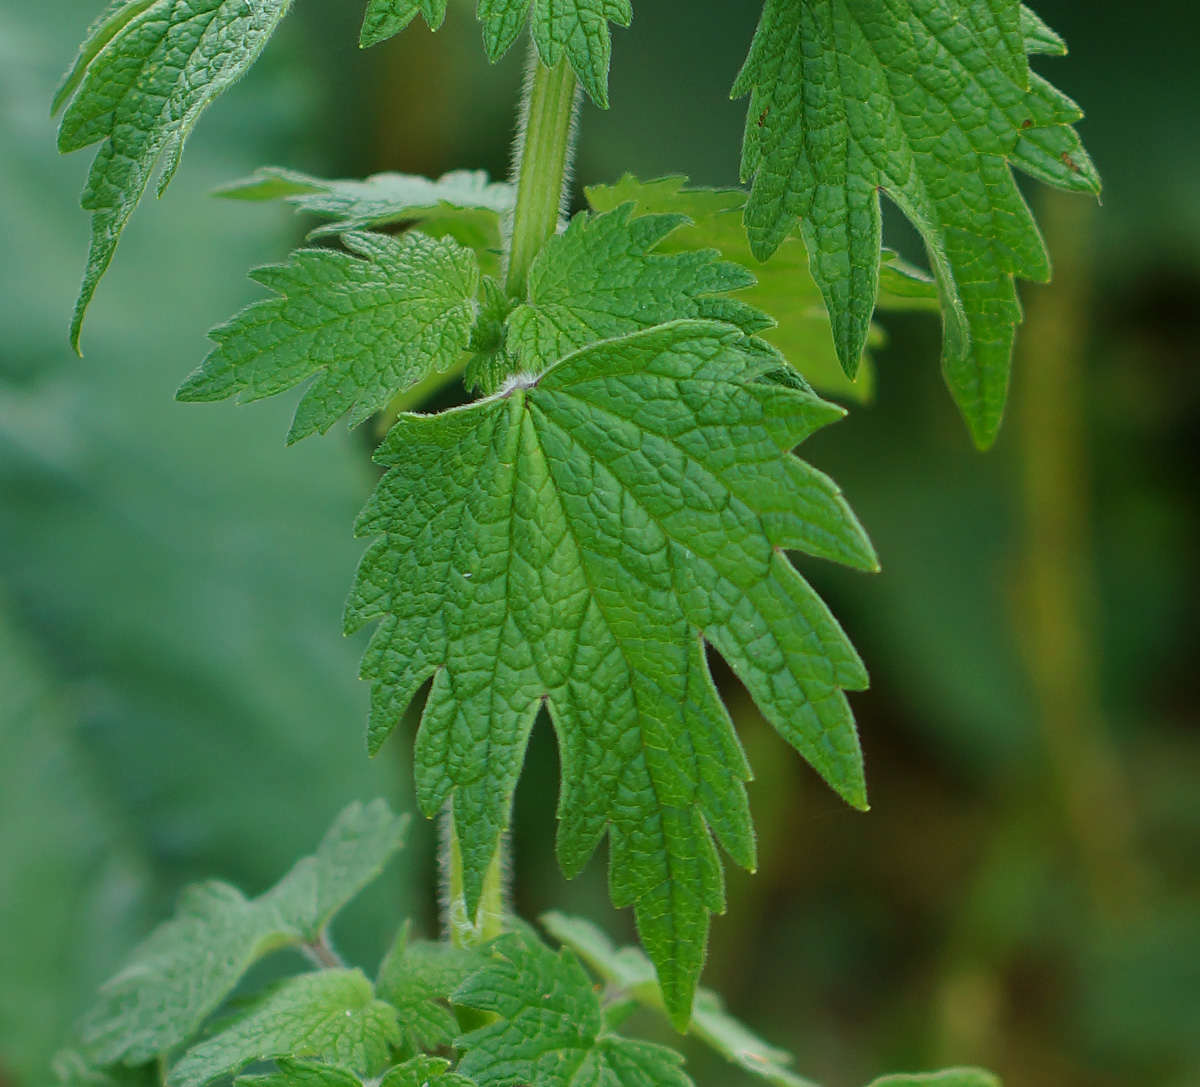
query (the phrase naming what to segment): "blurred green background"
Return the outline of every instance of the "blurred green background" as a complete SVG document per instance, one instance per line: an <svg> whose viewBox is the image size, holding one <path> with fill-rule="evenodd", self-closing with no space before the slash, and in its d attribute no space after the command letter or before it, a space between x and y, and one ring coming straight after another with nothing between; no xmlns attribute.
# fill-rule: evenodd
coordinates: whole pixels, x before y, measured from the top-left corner
<svg viewBox="0 0 1200 1087"><path fill-rule="evenodd" d="M875 806L865 817L845 809L764 725L727 673L719 673L759 777L750 793L762 843L759 874L730 873L730 914L715 923L707 980L773 1041L796 1050L800 1071L833 1087L854 1087L880 1072L970 1061L993 1066L1012 1087L1200 1084L1200 155L1200 9L1182 0L1043 0L1038 11L1072 43L1072 56L1038 66L1088 110L1081 130L1107 182L1103 208L1030 188L1057 263L1055 286L1029 289L1010 414L996 450L975 455L940 382L935 318L888 318L874 401L809 445L810 458L841 481L881 552L884 574L872 579L805 564L867 657L875 686L856 700ZM341 176L477 166L505 174L521 58L487 66L466 0L435 37L419 28L366 55L356 49L360 0L302 0L257 68L202 121L171 191L136 215L91 314L81 362L66 347L66 324L85 255L87 220L77 206L88 157L58 158L47 103L100 0L0 0L0 1087L42 1087L48 1058L96 986L191 878L220 875L256 892L273 882L349 799L383 794L410 807L406 742L369 763L362 742L366 690L355 678L360 643L341 639L339 614L360 548L349 527L372 482L368 433L340 433L283 449L288 404L180 406L171 394L205 353L205 331L257 295L245 270L282 256L304 228L284 210L207 199L213 187L267 163ZM584 106L577 183L686 172L698 183L734 184L744 106L726 98L758 17L752 0L638 0L634 28L616 34L610 113ZM547 727L539 726L516 806L514 896L527 916L553 906L584 913L625 938L631 923L606 902L602 860L569 884L551 857L558 759ZM436 929L432 831L420 825L400 867L342 921L337 937L351 958L372 965L400 915ZM696 1052L690 1069L702 1085L749 1082ZM919 261L913 233L892 216L887 240Z"/></svg>

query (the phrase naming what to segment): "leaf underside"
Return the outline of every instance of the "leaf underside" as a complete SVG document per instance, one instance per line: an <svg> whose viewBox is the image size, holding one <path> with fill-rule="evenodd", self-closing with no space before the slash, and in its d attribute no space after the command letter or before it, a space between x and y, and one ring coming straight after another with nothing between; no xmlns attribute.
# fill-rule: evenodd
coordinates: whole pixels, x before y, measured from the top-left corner
<svg viewBox="0 0 1200 1087"><path fill-rule="evenodd" d="M760 25L733 94L751 96L743 151L742 180L754 179L744 218L755 254L763 260L776 250L800 220L812 272L831 314L838 354L848 373L853 373L867 338L877 290L881 231L880 193L886 193L922 234L942 298L945 377L978 446L995 441L1006 398L1015 328L1022 316L1014 279L1045 281L1050 270L1044 243L1012 174L1013 167L1060 188L1096 193L1100 179L1071 126L1083 116L1074 103L1029 69L1028 54L1060 51L1061 42L1017 0L766 0Z"/></svg>
<svg viewBox="0 0 1200 1087"><path fill-rule="evenodd" d="M498 267L497 257L502 243L501 220L513 210L515 190L510 183L491 181L485 171L455 170L434 181L421 176L392 173L377 174L362 180L328 180L281 168L264 167L247 178L221 187L216 194L225 198L256 201L285 200L300 212L315 215L331 221L312 232L312 236L336 235L363 230L380 230L403 225L418 225L424 234L437 238L448 236L473 250L483 265L489 257Z"/></svg>
<svg viewBox="0 0 1200 1087"><path fill-rule="evenodd" d="M484 42L489 59L494 62L507 52L528 23L542 63L551 68L565 55L587 95L601 108L608 108L608 75L611 53L610 22L622 27L629 27L632 17L631 0L478 0L478 17L483 26Z"/></svg>
<svg viewBox="0 0 1200 1087"><path fill-rule="evenodd" d="M608 76L611 57L610 23L627 28L633 16L630 0L478 0L477 11L488 57L493 63L505 55L528 25L541 61L550 68L565 56L588 95L602 108L608 108ZM370 0L360 39L364 47L378 44L405 29L419 12L434 31L444 20L448 0Z"/></svg>
<svg viewBox="0 0 1200 1087"><path fill-rule="evenodd" d="M71 345L78 351L83 318L100 280L110 264L121 233L146 188L157 163L163 163L157 187L160 196L177 170L185 142L203 112L221 93L239 79L259 55L289 7L291 0L127 0L112 4L93 25L77 59L56 95L55 110L67 105L58 134L59 150L66 153L101 142L82 196L82 207L92 213L92 236L88 264L70 328Z"/></svg>
<svg viewBox="0 0 1200 1087"><path fill-rule="evenodd" d="M447 0L370 0L365 17L360 37L360 46L366 48L380 43L401 32L420 13L431 30L437 30L445 19Z"/></svg>
<svg viewBox="0 0 1200 1087"><path fill-rule="evenodd" d="M790 548L869 570L876 566L870 545L833 483L789 453L798 442L843 413L810 393L762 380L775 362L729 325L702 320L676 322L585 347L508 393L436 416L401 416L376 458L389 469L357 525L359 534L376 536L363 561L347 607L347 630L380 620L364 661L364 677L373 680L370 743L377 750L424 682L434 679L416 742L417 795L427 815L452 800L471 916L509 811L531 726L545 704L558 735L563 767L558 853L567 875L577 874L606 834L610 842L610 885L616 905L632 906L672 1016L686 1022L704 953L709 914L723 909L723 882L713 838L743 867L755 866L754 841L744 787L750 770L707 668L705 641L726 658L772 724L852 805L866 806L861 756L845 692L865 687L866 672L839 626L783 553Z"/></svg>

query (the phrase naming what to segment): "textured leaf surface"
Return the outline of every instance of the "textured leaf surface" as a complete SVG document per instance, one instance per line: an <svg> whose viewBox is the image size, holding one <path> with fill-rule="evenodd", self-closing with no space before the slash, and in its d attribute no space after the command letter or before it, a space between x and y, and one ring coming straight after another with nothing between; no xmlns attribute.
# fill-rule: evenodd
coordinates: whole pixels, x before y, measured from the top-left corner
<svg viewBox="0 0 1200 1087"><path fill-rule="evenodd" d="M360 38L360 46L369 47L388 39L405 29L418 13L423 16L428 26L434 30L439 28L445 17L448 0L370 0L365 17Z"/></svg>
<svg viewBox="0 0 1200 1087"><path fill-rule="evenodd" d="M476 1087L471 1080L457 1072L449 1071L450 1062L444 1059L427 1055L419 1055L389 1070L382 1079L380 1087L429 1087L432 1083L439 1087Z"/></svg>
<svg viewBox="0 0 1200 1087"><path fill-rule="evenodd" d="M455 995L455 1003L498 1015L500 1020L463 1036L457 1044L464 1052L458 1070L482 1087L653 1087L690 1087L691 1080L682 1070L682 1057L671 1049L605 1032L599 999L586 972L570 949L554 953L529 932L507 934L489 945L491 963L472 977Z"/></svg>
<svg viewBox="0 0 1200 1087"><path fill-rule="evenodd" d="M576 953L601 980L645 1006L661 1011L665 1010L652 963L639 948L631 947L617 949L601 930L588 921L554 912L542 916L543 926L556 940ZM689 1032L742 1069L779 1087L812 1087L811 1083L790 1070L792 1055L767 1043L726 1012L721 997L711 990L702 987L697 991Z"/></svg>
<svg viewBox="0 0 1200 1087"><path fill-rule="evenodd" d="M366 1076L385 1067L391 1045L398 1043L400 1035L396 1009L375 999L371 984L359 970L325 970L294 977L285 982L255 1011L225 1031L193 1048L172 1068L167 1080L168 1087L197 1087L237 1071L255 1061L287 1056L317 1057Z"/></svg>
<svg viewBox="0 0 1200 1087"><path fill-rule="evenodd" d="M490 180L484 171L453 170L435 181L416 175L382 173L363 180L324 180L293 171L269 167L258 170L248 178L222 187L217 194L227 198L243 200L285 200L300 211L333 221L313 233L319 235L367 229L375 230L406 224L419 224L423 232L434 237L449 236L475 250L482 260L490 254L493 260L501 245L501 219L512 210L515 200L513 185Z"/></svg>
<svg viewBox="0 0 1200 1087"><path fill-rule="evenodd" d="M357 1074L325 1062L278 1057L275 1071L259 1075L240 1076L236 1081L237 1087L361 1087L362 1081Z"/></svg>
<svg viewBox="0 0 1200 1087"><path fill-rule="evenodd" d="M495 393L518 368L512 361L507 348L508 318L518 303L507 295L498 279L488 276L483 279L480 294L480 308L472 331L470 347L473 354L464 372L464 383L468 390L478 390L488 395Z"/></svg>
<svg viewBox="0 0 1200 1087"><path fill-rule="evenodd" d="M352 253L320 249L297 250L286 263L258 269L251 276L280 296L256 303L210 334L218 346L178 392L180 400L211 401L236 396L242 403L277 394L315 376L300 402L288 438L291 443L316 432L325 432L347 411L353 427L432 373L450 368L469 344L480 271L473 253L449 239L435 240L415 231L398 237L360 233L343 236Z"/></svg>
<svg viewBox="0 0 1200 1087"><path fill-rule="evenodd" d="M758 380L769 363L731 326L701 321L676 323L585 348L509 394L434 417L402 416L377 455L389 470L359 521L360 534L381 535L365 556L347 607L347 629L380 619L362 670L373 681L370 744L377 749L425 680L434 678L416 744L419 803L432 816L452 797L469 911L473 912L499 836L508 823L511 798L534 717L547 704L558 735L563 765L558 857L569 876L578 872L607 833L610 840L610 886L617 905L632 905L673 1017L686 1021L703 958L709 913L723 908L722 874L712 835L745 867L754 867L754 842L743 784L750 770L707 668L704 639L727 659L773 725L851 804L865 805L862 765L853 719L843 691L866 685L864 668L833 617L782 553L786 547L872 570L872 548L834 484L788 452L809 434L843 414L811 393Z"/></svg>
<svg viewBox="0 0 1200 1087"><path fill-rule="evenodd" d="M132 955L129 962L104 988L100 1000L81 1025L81 1039L85 1056L98 1065L146 1062L189 1038L226 997L253 963L275 949L315 942L336 912L380 871L400 846L405 820L393 815L382 800L365 807L354 803L334 823L315 855L303 859L276 886L257 899L247 899L239 890L225 883L209 882L185 890L174 918L160 926Z"/></svg>
<svg viewBox="0 0 1200 1087"><path fill-rule="evenodd" d="M827 300L841 364L853 375L867 338L877 285L881 222L879 192L886 192L922 234L941 292L945 331L942 369L978 446L993 442L1004 410L1015 328L1021 315L1014 279L1048 279L1049 263L1042 239L1012 175L1011 165L1065 189L1098 192L1100 179L1070 126L1082 116L1075 104L1028 70L1027 50L1046 51L1046 37L1015 0L767 0L752 49L733 91L751 96L743 159L743 179L754 178L744 217L755 253L764 258L778 248L800 218L813 276ZM1035 35L1026 45L1023 24Z"/></svg>
<svg viewBox="0 0 1200 1087"><path fill-rule="evenodd" d="M332 1063L283 1057L276 1057L276 1071L266 1074L241 1076L236 1079L237 1087L362 1087L364 1079L357 1073ZM371 1080L379 1087L427 1087L436 1082L437 1087L472 1087L472 1081L449 1070L450 1062L442 1058L420 1054L387 1070L381 1078Z"/></svg>
<svg viewBox="0 0 1200 1087"><path fill-rule="evenodd" d="M110 263L121 233L145 189L157 161L164 160L158 187L160 195L176 172L185 142L203 112L218 95L240 78L261 52L290 5L290 0L128 0L123 4L112 4L94 25L55 100L56 109L69 100L59 131L59 150L69 152L103 141L92 167L81 203L92 215L92 243L85 275L71 327L71 343L77 350L83 318L100 279Z"/></svg>
<svg viewBox="0 0 1200 1087"><path fill-rule="evenodd" d="M617 184L590 186L586 191L589 204L598 211L607 211L632 201L635 215L678 214L688 218L657 245L656 252L665 254L713 248L724 258L751 270L756 282L738 295L741 301L770 315L776 323L758 334L782 351L786 358L818 391L870 399L872 367L863 365L854 377L848 377L838 361L829 318L820 290L809 271L807 253L798 228L792 230L773 254L763 263L752 254L743 222L746 191L687 188L684 176L672 176L644 183L627 174ZM937 291L933 281L884 248L880 255L880 285L877 308L892 311L937 308ZM883 340L882 330L872 325L867 346L878 346Z"/></svg>
<svg viewBox="0 0 1200 1087"><path fill-rule="evenodd" d="M745 268L721 259L716 249L659 254L653 250L687 220L680 214L631 216L635 206L629 202L603 214L575 216L566 231L549 239L531 267L528 279L528 302L517 307L508 319L507 350L515 366L523 370L545 369L543 363L595 342L680 319L704 317L726 320L750 335L771 325L771 318L744 303L720 296L752 286L754 278Z"/></svg>
<svg viewBox="0 0 1200 1087"><path fill-rule="evenodd" d="M409 941L407 924L380 968L376 986L378 994L398 1009L405 1034L416 1050L431 1050L451 1043L458 1032L458 1025L448 1006L450 996L483 961L476 952L441 942Z"/></svg>
<svg viewBox="0 0 1200 1087"><path fill-rule="evenodd" d="M531 18L533 38L542 62L551 68L565 55L581 84L595 103L603 108L608 108L608 74L611 52L610 22L624 27L630 24L632 17L631 0L478 0L478 15L482 24L488 57L494 62L507 52Z"/></svg>

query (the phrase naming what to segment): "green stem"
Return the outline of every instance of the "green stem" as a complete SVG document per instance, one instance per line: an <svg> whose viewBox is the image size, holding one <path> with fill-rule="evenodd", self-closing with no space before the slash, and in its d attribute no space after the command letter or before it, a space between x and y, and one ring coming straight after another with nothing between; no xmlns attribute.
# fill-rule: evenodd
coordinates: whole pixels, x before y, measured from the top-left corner
<svg viewBox="0 0 1200 1087"><path fill-rule="evenodd" d="M573 128L578 99L576 77L564 58L551 69L541 63L533 44L517 141L517 193L508 252L506 288L511 297L525 298L529 268L546 241L556 233L573 149ZM500 842L486 872L481 900L474 916L469 915L463 889L462 855L451 815L447 813L441 853L447 905L447 936L454 946L475 948L501 934L505 928L504 843Z"/></svg>
<svg viewBox="0 0 1200 1087"><path fill-rule="evenodd" d="M577 100L577 85L575 76L564 56L552 69L543 65L531 44L531 57L517 146L517 198L513 217L506 285L508 295L520 299L526 298L529 267L545 243L557 230L573 146L572 134Z"/></svg>
<svg viewBox="0 0 1200 1087"><path fill-rule="evenodd" d="M463 888L462 856L451 813L447 812L444 817L446 821L443 850L444 876L446 883L447 917L447 935L453 945L466 948L478 947L504 932L505 903L504 886L504 842L500 842L485 875L483 890L478 909L473 919L469 916Z"/></svg>

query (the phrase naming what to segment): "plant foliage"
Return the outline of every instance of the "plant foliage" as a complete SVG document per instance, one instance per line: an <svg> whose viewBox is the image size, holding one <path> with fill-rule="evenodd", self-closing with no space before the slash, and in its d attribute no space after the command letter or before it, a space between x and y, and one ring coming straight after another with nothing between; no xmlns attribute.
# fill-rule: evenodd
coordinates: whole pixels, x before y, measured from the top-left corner
<svg viewBox="0 0 1200 1087"><path fill-rule="evenodd" d="M537 190L567 172L576 79L596 104L607 107L611 25L631 22L629 0L478 0L486 52L495 61L528 26L533 45L524 138L538 138L516 190L476 172L329 181L271 168L222 190L228 198L285 200L325 220L312 246L253 274L272 293L211 333L217 346L179 392L181 400L260 399L307 382L288 440L377 416L387 433L375 456L386 471L356 527L370 543L345 610L347 632L377 623L361 670L372 686L368 744L376 752L428 683L416 744L417 799L429 817L447 807L467 918L475 918L505 834L531 728L545 708L561 748L558 859L574 876L607 838L612 900L633 908L646 958L560 917L549 922L567 947L556 953L518 924L479 951L398 939L376 982L337 961L325 931L333 913L397 848L401 823L379 806L349 810L316 854L258 900L220 883L197 888L109 986L80 1033L78 1059L96 1066L166 1059L226 1000L254 960L281 946L305 950L323 969L287 980L172 1064L170 1087L198 1087L263 1059L278 1066L260 1085L422 1084L687 1086L678 1054L615 1032L631 1001L660 1010L744 1068L785 1087L804 1083L698 985L711 914L725 909L720 848L751 870L757 857L745 786L752 773L709 670L709 649L725 659L771 725L852 806L867 807L862 753L846 693L866 687L866 670L841 627L792 562L794 552L873 572L876 554L837 486L792 450L844 412L816 395L804 374L844 393L877 336L874 309L942 308L947 379L979 446L993 440L1002 413L1018 307L1015 279L1045 279L1049 261L1011 167L1061 187L1096 192L1099 181L1072 128L1079 109L1029 69L1029 54L1062 51L1061 40L1016 0L769 0L733 93L751 95L742 162L750 192L688 189L680 177L589 189L590 208L552 230L562 193ZM118 0L98 19L59 94L64 151L101 143L82 202L93 214L93 243L71 339L157 162L164 190L199 114L254 61L289 6L287 0ZM435 30L447 14L446 0L369 0L361 43L381 42L421 15ZM896 201L925 237L932 276L882 248L880 192ZM460 375L477 400L435 415L412 414L421 396ZM912 1083L983 1084L982 1072L958 1071ZM615 990L616 1004L601 1001L579 956ZM428 1051L453 1046L457 1066Z"/></svg>
<svg viewBox="0 0 1200 1087"><path fill-rule="evenodd" d="M750 771L708 672L704 641L721 651L777 730L852 804L866 805L862 763L845 691L866 684L862 664L828 611L781 552L787 547L869 569L876 560L861 529L832 482L788 453L795 444L843 413L812 394L763 380L779 363L754 349L739 330L713 322L682 321L599 343L475 406L436 416L403 415L376 456L389 470L358 524L360 534L381 535L364 559L346 611L348 630L380 619L363 670L373 681L371 745L377 749L423 683L434 677L417 742L418 796L428 815L450 800L463 853L468 912L473 915L509 809L533 719L546 704L559 736L563 770L558 854L568 875L579 871L606 832L610 838L611 887L617 905L635 905L640 932L657 966L672 1012L686 1023L706 941L708 913L723 908L721 875L710 832L743 867L754 867L754 845L744 787Z"/></svg>
<svg viewBox="0 0 1200 1087"><path fill-rule="evenodd" d="M754 180L745 215L751 248L765 260L800 222L812 271L829 307L841 364L852 375L861 357L878 288L881 229L880 192L895 202L922 234L941 294L945 328L943 372L979 446L994 441L1005 402L1015 328L1021 313L1013 279L1048 280L1050 262L1036 225L1011 173L1014 166L1057 187L1098 193L1100 180L1071 126L1083 116L1076 105L1029 69L1029 52L1063 52L1062 44L1019 0L766 0L761 23L734 92L751 96L742 165L743 180Z"/></svg>
<svg viewBox="0 0 1200 1087"><path fill-rule="evenodd" d="M636 1001L659 1013L665 1007L649 962L635 949L614 950L605 936L587 922L552 914L546 927L564 945L556 952L530 928L513 920L511 929L476 951L410 939L410 925L404 923L375 980L340 962L325 931L330 913L363 887L397 846L403 822L378 801L367 807L353 806L340 817L317 850L260 899L248 900L226 884L205 884L185 890L178 914L155 931L110 984L109 991L136 983L139 1012L113 1002L106 993L88 1015L74 1048L62 1051L55 1063L60 1087L140 1082L143 1068L160 1066L166 1087L203 1087L259 1062L272 1062L271 1071L236 1078L237 1087L496 1087L578 1087L596 1083L616 1087L693 1087L680 1054L671 1048L630 1037L618 1029L629 1004ZM220 954L206 935L183 932L191 904L218 885L244 903L284 903L306 939L316 934L324 947L320 964L231 1001L232 983L210 993L202 1013L179 1002L179 973L146 966L167 957L201 971ZM774 1050L721 1010L714 997L704 992L691 1031L732 1063L781 1087L804 1087L807 1083L784 1069L790 1055ZM985 1072L962 1070L878 1082L881 1087L995 1087ZM250 963L243 959L230 966L225 981L240 982ZM485 1014L480 1026L463 1030L457 1017ZM95 1030L112 1043L100 1049L87 1036ZM148 948L165 952L154 961Z"/></svg>

